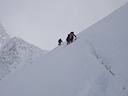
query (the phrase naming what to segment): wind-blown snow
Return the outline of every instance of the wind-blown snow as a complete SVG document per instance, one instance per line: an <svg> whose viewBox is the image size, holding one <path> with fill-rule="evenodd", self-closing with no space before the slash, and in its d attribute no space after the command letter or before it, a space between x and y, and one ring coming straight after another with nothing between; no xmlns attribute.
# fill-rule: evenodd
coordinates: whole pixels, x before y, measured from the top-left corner
<svg viewBox="0 0 128 96"><path fill-rule="evenodd" d="M65 42L63 45L57 47L46 55L41 57L30 65L31 66L26 67L22 70L12 75L11 77L4 80L0 83L0 96L128 96L128 54L128 18L127 20L128 15L127 11L128 7L128 2L127 4L111 14L102 20L77 35L78 39L71 44L67 46Z"/></svg>

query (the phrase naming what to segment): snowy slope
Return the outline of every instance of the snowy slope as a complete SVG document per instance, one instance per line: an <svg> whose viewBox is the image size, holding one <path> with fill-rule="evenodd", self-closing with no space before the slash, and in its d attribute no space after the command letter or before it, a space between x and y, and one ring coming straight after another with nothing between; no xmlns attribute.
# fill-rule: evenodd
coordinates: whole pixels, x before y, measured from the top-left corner
<svg viewBox="0 0 128 96"><path fill-rule="evenodd" d="M11 39L2 47L2 49L0 51L0 80L2 79L11 73L12 73L16 70L18 70L27 65L32 63L34 60L35 59L36 59L42 55L46 54L46 51L44 51L33 45L29 44L23 40L19 38L15 37Z"/></svg>
<svg viewBox="0 0 128 96"><path fill-rule="evenodd" d="M5 30L0 22L0 48L10 39L9 35L5 32Z"/></svg>
<svg viewBox="0 0 128 96"><path fill-rule="evenodd" d="M126 5L116 11L112 14L111 14L106 18L105 18L96 24L89 28L83 32L79 34L81 40L88 42L89 46L90 44L90 48L92 51L92 53L101 63L111 74L112 77L109 79L109 83L106 90L105 90L108 95L109 96L127 96L128 94L128 55L128 16L127 10L128 8L128 2Z"/></svg>
<svg viewBox="0 0 128 96"><path fill-rule="evenodd" d="M28 67L14 74L10 77L0 82L0 96L128 96L128 59L128 50L127 52L128 46L128 18L127 20L128 15L127 11L128 7L128 2L127 4L111 14L102 20L77 35L78 39L71 44L67 46L66 43L62 45L57 47L46 55L40 58L35 62L34 62Z"/></svg>

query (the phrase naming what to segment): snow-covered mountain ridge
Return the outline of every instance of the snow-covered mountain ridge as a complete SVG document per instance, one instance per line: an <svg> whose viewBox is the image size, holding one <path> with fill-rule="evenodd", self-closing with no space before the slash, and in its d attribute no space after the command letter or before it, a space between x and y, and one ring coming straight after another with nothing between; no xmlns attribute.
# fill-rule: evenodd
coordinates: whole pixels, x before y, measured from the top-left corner
<svg viewBox="0 0 128 96"><path fill-rule="evenodd" d="M46 54L47 51L41 49L33 45L28 43L21 39L17 37L11 38L10 37L6 32L4 28L0 22L0 80L2 80L2 79L10 74L11 74L15 71L20 69L24 66L31 64L34 60L41 56Z"/></svg>
<svg viewBox="0 0 128 96"><path fill-rule="evenodd" d="M0 95L3 96L128 96L128 58L128 20L127 18L128 16L127 10L128 8L128 3L117 10L102 20L77 35L77 40L72 43L73 44L67 45L65 43L57 47L44 56L40 57L28 67L14 74L10 77L0 82Z"/></svg>
<svg viewBox="0 0 128 96"><path fill-rule="evenodd" d="M10 73L12 73L12 71L16 70L14 69L18 70L19 67L21 69L22 67L32 63L32 62L40 56L45 54L47 52L45 51L44 51L37 47L33 45L29 44L23 40L19 38L15 37L11 39L2 47L2 49L0 51L0 79L2 79Z"/></svg>

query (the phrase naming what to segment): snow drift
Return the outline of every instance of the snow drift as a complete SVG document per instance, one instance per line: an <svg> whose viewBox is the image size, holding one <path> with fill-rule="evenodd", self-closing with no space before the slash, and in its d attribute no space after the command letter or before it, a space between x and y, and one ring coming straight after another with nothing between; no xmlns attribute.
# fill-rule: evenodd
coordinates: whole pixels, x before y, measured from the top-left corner
<svg viewBox="0 0 128 96"><path fill-rule="evenodd" d="M128 58L127 60L128 54L128 50L127 52L128 46L128 18L127 20L128 15L127 11L128 7L128 3L117 10L102 20L77 35L78 39L69 45L64 44L55 48L45 56L42 56L28 67L26 67L22 70L14 74L10 77L0 82L0 96L127 96L128 94Z"/></svg>

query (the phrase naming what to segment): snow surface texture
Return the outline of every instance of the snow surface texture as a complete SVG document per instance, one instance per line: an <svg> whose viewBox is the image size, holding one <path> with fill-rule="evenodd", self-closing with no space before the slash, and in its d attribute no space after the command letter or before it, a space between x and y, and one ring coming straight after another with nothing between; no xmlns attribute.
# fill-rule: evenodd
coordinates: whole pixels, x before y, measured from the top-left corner
<svg viewBox="0 0 128 96"><path fill-rule="evenodd" d="M36 59L40 56L46 54L46 53L47 52L43 51L37 47L36 47L33 45L29 44L21 39L16 37L15 37L11 39L2 47L2 49L0 51L0 80L1 80L5 77L11 73L15 72L14 71L14 70L18 70L27 65L30 64Z"/></svg>
<svg viewBox="0 0 128 96"><path fill-rule="evenodd" d="M0 22L0 48L10 39L9 35L5 32L5 30Z"/></svg>
<svg viewBox="0 0 128 96"><path fill-rule="evenodd" d="M128 39L128 15L127 11L128 7L128 3L122 7L111 14L102 20L77 35L78 39L71 44L67 46L65 42L63 45L57 47L43 57L41 56L37 61L33 62L30 66L26 67L22 70L14 74L9 78L3 80L0 84L0 96L128 96Z"/></svg>

